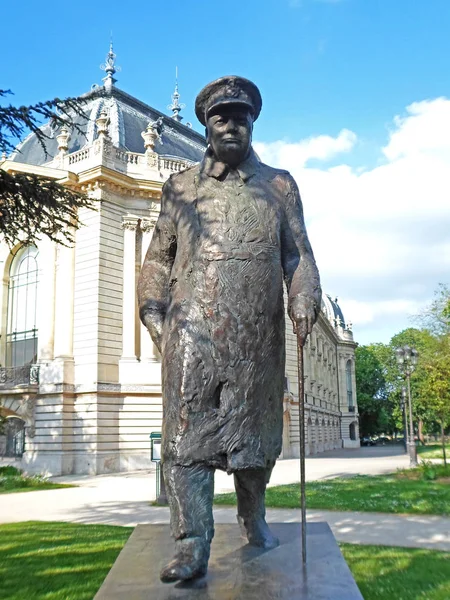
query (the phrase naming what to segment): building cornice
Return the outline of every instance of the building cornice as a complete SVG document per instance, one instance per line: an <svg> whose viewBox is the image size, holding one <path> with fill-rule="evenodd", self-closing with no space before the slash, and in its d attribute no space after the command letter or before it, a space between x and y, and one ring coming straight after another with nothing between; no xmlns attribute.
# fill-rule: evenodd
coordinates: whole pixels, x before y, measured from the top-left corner
<svg viewBox="0 0 450 600"><path fill-rule="evenodd" d="M98 182L99 184L108 185L122 189L127 192L142 192L151 193L151 195L159 196L161 192L164 181L157 181L149 179L139 178L132 177L126 174L118 172L105 166L100 165L78 173L78 183L82 189L93 183Z"/></svg>
<svg viewBox="0 0 450 600"><path fill-rule="evenodd" d="M150 179L138 178L132 177L101 165L89 169L76 174L71 171L42 166L31 165L10 161L5 161L0 166L0 168L11 174L18 173L34 175L44 177L49 179L53 179L62 185L82 191L88 191L93 188L98 187L107 187L113 191L121 193L131 193L132 196L157 198L160 197L164 181L155 181Z"/></svg>
<svg viewBox="0 0 450 600"><path fill-rule="evenodd" d="M11 174L20 173L34 175L56 180L63 185L76 185L78 181L78 176L74 173L67 170L34 165L7 160L0 165L1 169Z"/></svg>

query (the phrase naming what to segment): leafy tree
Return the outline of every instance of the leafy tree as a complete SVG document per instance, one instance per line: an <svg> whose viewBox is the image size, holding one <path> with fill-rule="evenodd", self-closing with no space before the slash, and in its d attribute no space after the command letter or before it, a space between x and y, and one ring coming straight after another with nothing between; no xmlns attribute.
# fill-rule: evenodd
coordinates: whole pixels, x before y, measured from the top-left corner
<svg viewBox="0 0 450 600"><path fill-rule="evenodd" d="M413 415L413 421L418 424L418 432L419 438L423 443L423 435L424 429L429 430L433 427L434 417L433 411L431 411L426 398L422 392L423 384L427 377L425 368L424 357L435 348L436 343L436 339L428 330L424 329L409 328L397 334L392 338L389 345L390 349L390 357L387 366L387 378L389 382L391 393L391 398L395 405L400 408L402 396L402 387L406 385L405 380L398 366L395 353L396 349L407 345L417 350L419 354L419 359L416 367L410 378L411 392Z"/></svg>
<svg viewBox="0 0 450 600"><path fill-rule="evenodd" d="M446 465L445 434L445 430L450 424L450 335L445 335L437 343L434 349L425 356L424 366L427 376L423 382L421 388L422 396L426 398L426 402L429 410L440 425L444 462Z"/></svg>
<svg viewBox="0 0 450 600"><path fill-rule="evenodd" d="M73 230L78 228L81 224L78 217L78 210L83 207L93 208L93 203L87 196L58 184L55 180L31 174L9 173L0 168L0 234L10 246L20 241L26 244L35 243L43 234L52 240L65 245L74 241ZM44 151L47 137L40 127L42 120L51 120L56 126L69 125L77 127L73 120L76 115L83 115L82 106L85 100L73 98L62 100L57 98L50 101L42 102L26 107L0 106L0 154L7 153L14 149L15 143L28 131L35 134ZM11 93L7 90L0 90L0 99Z"/></svg>
<svg viewBox="0 0 450 600"><path fill-rule="evenodd" d="M359 346L355 351L356 386L357 390L358 406L360 418L360 432L362 436L373 435L392 430L392 425L391 408L388 400L384 367L379 355L382 344L375 345Z"/></svg>
<svg viewBox="0 0 450 600"><path fill-rule="evenodd" d="M399 369L395 352L397 348L407 345L416 348L420 357L417 367L411 377L411 393L413 401L414 420L419 423L419 430L422 431L423 424L433 427L436 420L434 412L427 402L427 397L422 391L427 374L423 357L429 354L436 344L436 339L429 331L409 328L393 336L389 344L374 344L367 346L360 346L356 351L356 373L358 406L360 414L360 429L364 435L373 435L379 433L393 433L404 430L404 418L402 410L402 389L405 384L405 380Z"/></svg>
<svg viewBox="0 0 450 600"><path fill-rule="evenodd" d="M446 284L440 283L434 294L434 298L430 305L425 308L420 314L415 317L415 321L423 328L428 329L434 336L440 336L450 334L450 287Z"/></svg>
<svg viewBox="0 0 450 600"><path fill-rule="evenodd" d="M410 380L414 423L418 423L419 436L422 440L424 431L434 432L440 430L442 438L450 421L450 290L448 286L440 284L435 294L434 300L416 319L421 328L409 328L394 335L389 344L374 344L357 348L356 353L356 371L358 402L361 418L360 429L364 435L403 429L402 400L402 388L405 384L405 380L398 366L395 352L397 348L407 345L416 349L419 353L419 360Z"/></svg>
<svg viewBox="0 0 450 600"><path fill-rule="evenodd" d="M421 403L426 406L430 420L439 426L442 441L444 460L446 464L445 441L445 430L450 424L450 286L440 283L435 293L433 301L418 317L419 322L428 327L433 334L434 343L427 347L422 358L423 365L426 376L421 380L420 391Z"/></svg>

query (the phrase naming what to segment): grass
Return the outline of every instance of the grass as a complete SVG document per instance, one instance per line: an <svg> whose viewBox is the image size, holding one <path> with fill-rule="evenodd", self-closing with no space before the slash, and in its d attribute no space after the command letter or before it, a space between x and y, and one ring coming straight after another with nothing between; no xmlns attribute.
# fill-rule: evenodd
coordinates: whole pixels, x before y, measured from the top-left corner
<svg viewBox="0 0 450 600"><path fill-rule="evenodd" d="M131 533L132 528L102 525L87 525L68 523L25 522L14 524L0 525L0 597L4 600L91 600L98 590L120 551ZM426 550L378 546L362 546L350 544L340 544L341 548L365 600L384 600L389 597L398 600L448 600L450 596L450 553Z"/></svg>
<svg viewBox="0 0 450 600"><path fill-rule="evenodd" d="M417 451L421 459L443 459L443 452L441 444L428 444L424 446L417 446ZM447 459L450 463L450 445L446 444L446 451Z"/></svg>
<svg viewBox="0 0 450 600"><path fill-rule="evenodd" d="M388 513L450 515L450 468L445 474L442 467L432 465L433 474L429 472L431 479L447 474L448 481L437 479L433 481L424 479L426 468L421 468L402 471L393 474L378 476L358 476L309 482L306 486L306 502L308 508L341 511L383 512ZM266 490L266 506L278 508L296 508L300 507L299 496L299 483L270 487ZM234 505L237 501L234 493L216 495L215 503L221 505Z"/></svg>
<svg viewBox="0 0 450 600"><path fill-rule="evenodd" d="M68 523L57 523L26 522L22 523L0 525L0 597L4 600L29 600L34 599L57 600L92 600L126 541L131 533L132 528L128 528L100 525L83 525Z"/></svg>
<svg viewBox="0 0 450 600"><path fill-rule="evenodd" d="M18 469L12 466L5 466L0 468L0 494L53 489L65 488L74 486L66 484L58 484L47 481L43 476L38 475L28 476Z"/></svg>
<svg viewBox="0 0 450 600"><path fill-rule="evenodd" d="M384 600L388 599L403 600L448 600L450 596L450 553L429 550L402 548L382 546L362 546L350 544L340 544L341 550L354 576L360 590L365 600Z"/></svg>

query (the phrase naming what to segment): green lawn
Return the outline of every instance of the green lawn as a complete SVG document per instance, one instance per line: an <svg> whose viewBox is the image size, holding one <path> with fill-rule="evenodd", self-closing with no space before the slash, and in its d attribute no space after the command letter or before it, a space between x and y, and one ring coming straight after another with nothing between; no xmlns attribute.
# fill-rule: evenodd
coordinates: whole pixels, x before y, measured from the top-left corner
<svg viewBox="0 0 450 600"><path fill-rule="evenodd" d="M0 525L0 599L5 600L27 600L31 599L60 600L92 600L120 551L131 533L132 529L119 527L99 525L83 525L64 523L25 522L25 523Z"/></svg>
<svg viewBox="0 0 450 600"><path fill-rule="evenodd" d="M441 444L428 444L424 446L418 446L417 451L420 456L420 459L425 459L438 458L443 459L443 452ZM450 445L446 445L446 451L447 459L450 463Z"/></svg>
<svg viewBox="0 0 450 600"><path fill-rule="evenodd" d="M0 467L0 494L53 489L65 488L74 486L66 484L58 484L50 482L40 475L28 476L18 469L11 466Z"/></svg>
<svg viewBox="0 0 450 600"><path fill-rule="evenodd" d="M420 469L412 471L405 471L382 476L356 476L348 478L330 479L307 483L306 488L306 502L308 508L341 511L351 511L422 514L450 515L450 483L442 480L432 481L409 478L420 474ZM266 492L266 506L280 508L299 508L299 484L269 487ZM215 504L228 505L236 503L236 497L234 493L216 495Z"/></svg>
<svg viewBox="0 0 450 600"><path fill-rule="evenodd" d="M384 546L362 546L350 544L340 544L340 548L352 572L365 600L450 600L450 553L418 549L400 548Z"/></svg>
<svg viewBox="0 0 450 600"><path fill-rule="evenodd" d="M130 534L133 528L99 525L85 525L66 523L25 522L16 524L0 525L0 599L5 600L92 600ZM450 596L450 553L433 551L390 547L341 544L341 549L366 600L448 600Z"/></svg>

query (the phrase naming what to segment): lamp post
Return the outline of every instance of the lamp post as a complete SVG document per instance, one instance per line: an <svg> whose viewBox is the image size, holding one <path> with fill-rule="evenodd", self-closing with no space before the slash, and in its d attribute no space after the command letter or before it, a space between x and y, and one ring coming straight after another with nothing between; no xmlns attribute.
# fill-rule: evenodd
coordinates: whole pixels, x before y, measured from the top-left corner
<svg viewBox="0 0 450 600"><path fill-rule="evenodd" d="M404 441L405 453L408 453L408 428L406 408L407 404L407 396L406 387L402 385L402 396L401 405L402 417L403 427Z"/></svg>
<svg viewBox="0 0 450 600"><path fill-rule="evenodd" d="M407 394L409 414L409 440L407 441L408 451L410 458L410 466L414 467L417 466L417 451L414 436L413 419L411 393L410 380L411 375L414 370L417 363L418 353L415 349L406 345L396 350L396 356L398 365L400 370L406 379L407 387Z"/></svg>

